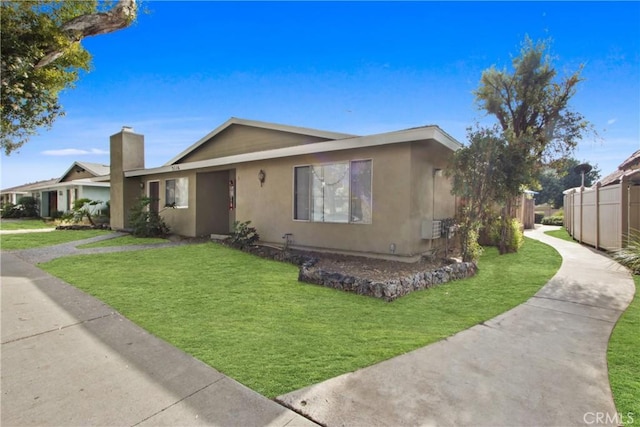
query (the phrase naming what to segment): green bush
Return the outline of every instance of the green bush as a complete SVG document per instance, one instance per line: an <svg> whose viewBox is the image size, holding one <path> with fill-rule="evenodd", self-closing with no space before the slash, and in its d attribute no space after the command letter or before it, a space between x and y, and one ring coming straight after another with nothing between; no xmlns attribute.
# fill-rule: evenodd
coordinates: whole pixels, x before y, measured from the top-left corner
<svg viewBox="0 0 640 427"><path fill-rule="evenodd" d="M556 215L554 216L546 217L542 219L542 224L544 225L548 225L563 226L564 224L564 220L563 216L560 216Z"/></svg>
<svg viewBox="0 0 640 427"><path fill-rule="evenodd" d="M635 274L640 274L640 231L634 230L629 237L628 244L626 247L616 251L612 254L615 260L629 268Z"/></svg>
<svg viewBox="0 0 640 427"><path fill-rule="evenodd" d="M228 243L233 246L242 249L248 246L252 245L259 240L259 235L255 227L250 227L251 221L239 222L241 221L235 221L233 227L233 231L231 235L227 240Z"/></svg>
<svg viewBox="0 0 640 427"><path fill-rule="evenodd" d="M534 214L535 220L534 218L534 223L539 224L541 224L544 217L544 214L542 213L536 213Z"/></svg>
<svg viewBox="0 0 640 427"><path fill-rule="evenodd" d="M35 218L39 217L38 201L33 197L25 196L18 199L18 204L8 203L2 206L2 218Z"/></svg>
<svg viewBox="0 0 640 427"><path fill-rule="evenodd" d="M509 232L510 240L507 242L508 252L517 252L521 248L524 243L524 237L523 230L524 228L521 222L518 219L512 218L509 224L510 229Z"/></svg>
<svg viewBox="0 0 640 427"><path fill-rule="evenodd" d="M149 206L152 200L150 197L141 197L131 209L129 218L132 228L132 234L137 237L166 237L170 232L170 228L164 221L158 212L150 211Z"/></svg>

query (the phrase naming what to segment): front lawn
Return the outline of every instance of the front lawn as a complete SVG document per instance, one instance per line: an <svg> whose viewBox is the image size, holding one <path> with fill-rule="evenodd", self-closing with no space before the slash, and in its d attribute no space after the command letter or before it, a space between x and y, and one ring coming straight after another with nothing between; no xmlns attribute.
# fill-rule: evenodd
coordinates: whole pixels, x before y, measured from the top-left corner
<svg viewBox="0 0 640 427"><path fill-rule="evenodd" d="M8 219L0 219L0 229L5 230L25 230L38 229L55 228L55 224L51 222L47 222L42 219L20 219L16 220Z"/></svg>
<svg viewBox="0 0 640 427"><path fill-rule="evenodd" d="M564 227L558 230L554 230L546 231L545 234L564 240L572 242L577 243Z"/></svg>
<svg viewBox="0 0 640 427"><path fill-rule="evenodd" d="M263 259L213 243L132 252L77 256L57 259L40 266L44 269L105 302L140 326L262 394L271 398L390 358L439 340L491 318L527 300L554 275L562 260L554 249L537 241L527 239L520 253L500 256L494 248L488 248L481 260L479 274L473 278L414 293L389 303L380 300L298 282L296 266ZM100 266L100 280L95 280L96 266Z"/></svg>
<svg viewBox="0 0 640 427"><path fill-rule="evenodd" d="M50 232L38 232L18 234L4 234L0 235L0 248L3 250L18 250L49 246L81 240L112 233L112 231L106 230L55 230Z"/></svg>
<svg viewBox="0 0 640 427"><path fill-rule="evenodd" d="M137 237L130 235L119 237L115 238L77 246L80 249L95 248L104 247L121 246L142 245L155 244L166 243L170 241L168 239L158 238L151 238Z"/></svg>
<svg viewBox="0 0 640 427"><path fill-rule="evenodd" d="M640 298L637 291L640 287L640 275L634 276L636 291L634 299L617 323L610 339L607 356L610 382L617 410L622 416L622 421L626 421L627 426L633 424L628 416L630 412L637 421L640 417Z"/></svg>

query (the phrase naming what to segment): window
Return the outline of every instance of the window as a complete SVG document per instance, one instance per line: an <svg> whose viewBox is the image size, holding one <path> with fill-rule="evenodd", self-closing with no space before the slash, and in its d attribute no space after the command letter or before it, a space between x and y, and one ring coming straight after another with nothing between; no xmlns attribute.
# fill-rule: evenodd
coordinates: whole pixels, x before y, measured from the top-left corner
<svg viewBox="0 0 640 427"><path fill-rule="evenodd" d="M294 219L316 222L349 223L372 223L371 160L358 161L294 167Z"/></svg>
<svg viewBox="0 0 640 427"><path fill-rule="evenodd" d="M177 208L188 208L188 178L178 178L176 179L170 179L166 180L166 189L165 196L166 206L169 206Z"/></svg>

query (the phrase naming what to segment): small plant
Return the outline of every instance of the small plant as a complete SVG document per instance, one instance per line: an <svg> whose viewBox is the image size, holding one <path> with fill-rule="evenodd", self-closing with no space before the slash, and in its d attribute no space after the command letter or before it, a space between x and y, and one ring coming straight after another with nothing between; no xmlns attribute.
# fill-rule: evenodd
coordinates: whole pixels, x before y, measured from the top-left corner
<svg viewBox="0 0 640 427"><path fill-rule="evenodd" d="M233 246L242 249L248 246L252 246L256 242L259 240L259 235L255 227L250 227L251 221L239 222L241 221L235 221L233 225L233 230L231 236L226 240Z"/></svg>
<svg viewBox="0 0 640 427"><path fill-rule="evenodd" d="M537 224L541 224L544 217L544 214L542 213L535 213L534 216L534 223Z"/></svg>
<svg viewBox="0 0 640 427"><path fill-rule="evenodd" d="M137 237L164 237L168 235L170 231L169 227L164 221L158 212L152 211L148 208L153 199L146 197L141 197L131 209L129 219L133 229L132 234Z"/></svg>
<svg viewBox="0 0 640 427"><path fill-rule="evenodd" d="M627 267L635 274L640 274L640 230L634 230L628 238L628 242L627 246L614 252L613 257L615 260Z"/></svg>
<svg viewBox="0 0 640 427"><path fill-rule="evenodd" d="M86 198L82 198L80 199L76 199L73 204L73 210L70 218L72 222L77 223L82 222L85 217L94 228L96 225L93 218L97 213L97 207L104 202L97 200L93 200ZM67 220L67 217L63 218Z"/></svg>

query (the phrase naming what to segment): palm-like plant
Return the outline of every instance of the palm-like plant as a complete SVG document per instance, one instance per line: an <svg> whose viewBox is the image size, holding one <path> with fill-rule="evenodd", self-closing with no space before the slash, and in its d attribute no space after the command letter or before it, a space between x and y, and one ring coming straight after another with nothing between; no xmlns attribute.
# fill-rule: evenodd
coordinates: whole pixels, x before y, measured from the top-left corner
<svg viewBox="0 0 640 427"><path fill-rule="evenodd" d="M628 237L628 242L627 246L618 250L613 253L613 258L617 261L630 269L634 274L640 274L640 230L633 230Z"/></svg>

